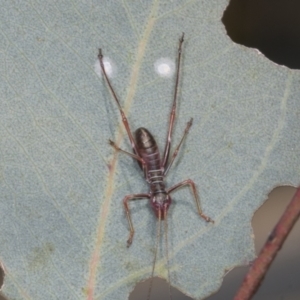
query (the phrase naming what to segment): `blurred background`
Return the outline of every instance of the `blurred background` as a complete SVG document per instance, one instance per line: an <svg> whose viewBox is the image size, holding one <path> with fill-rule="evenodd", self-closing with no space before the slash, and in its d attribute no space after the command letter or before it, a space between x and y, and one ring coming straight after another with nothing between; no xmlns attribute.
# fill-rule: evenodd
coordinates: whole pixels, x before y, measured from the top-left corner
<svg viewBox="0 0 300 300"><path fill-rule="evenodd" d="M294 69L300 69L300 0L232 0L224 13L222 20L228 34L234 42L253 48L259 49L267 58L276 63ZM256 295L251 299L255 300L300 300L300 224L299 219L276 258ZM258 253L296 191L294 187L277 187L269 194L269 198L255 214L252 221L255 238L255 246ZM247 266L232 269L225 277L221 289L215 294L207 298L207 300L229 300L233 298L248 270ZM162 300L169 299L169 291L167 281L155 277L153 284L151 300ZM129 300L136 300L147 299L150 279L137 285L131 295ZM173 300L192 300L177 290L172 288Z"/></svg>
<svg viewBox="0 0 300 300"><path fill-rule="evenodd" d="M222 20L229 36L235 42L253 48L259 49L266 57L275 62L293 69L300 69L300 0L232 0L225 12ZM253 300L300 300L300 292L300 222L298 221L273 264L264 281ZM256 251L258 253L295 192L295 188L289 187L278 187L271 192L267 201L255 214L252 223L254 228ZM223 284L219 292L206 299L210 300L228 300L233 298L249 267L245 266L234 269L225 276ZM151 300L158 300L169 299L168 285L166 281L154 278ZM148 280L137 285L131 295L129 300L137 300L146 299L150 281ZM188 300L192 299L172 288L173 300ZM3 278L0 269L0 286ZM0 294L0 300L5 300Z"/></svg>

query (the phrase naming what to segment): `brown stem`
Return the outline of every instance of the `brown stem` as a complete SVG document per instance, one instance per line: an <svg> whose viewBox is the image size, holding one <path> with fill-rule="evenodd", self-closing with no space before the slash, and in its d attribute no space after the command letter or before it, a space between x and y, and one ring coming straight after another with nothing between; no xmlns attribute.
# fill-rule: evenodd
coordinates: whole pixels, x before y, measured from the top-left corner
<svg viewBox="0 0 300 300"><path fill-rule="evenodd" d="M264 246L259 255L253 263L240 288L234 298L234 300L246 300L250 299L255 293L262 281L269 267L276 256L278 252L282 246L285 240L298 218L300 214L300 188L298 188L293 198L279 221L268 238Z"/></svg>

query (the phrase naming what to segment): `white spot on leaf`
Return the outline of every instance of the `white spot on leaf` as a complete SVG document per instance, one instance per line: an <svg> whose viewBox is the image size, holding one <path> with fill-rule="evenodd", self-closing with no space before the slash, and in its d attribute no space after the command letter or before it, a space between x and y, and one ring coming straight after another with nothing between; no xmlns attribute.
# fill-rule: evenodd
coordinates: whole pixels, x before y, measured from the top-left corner
<svg viewBox="0 0 300 300"><path fill-rule="evenodd" d="M159 76L168 78L173 76L173 75L175 71L175 64L171 59L167 58L159 58L154 64L155 71Z"/></svg>
<svg viewBox="0 0 300 300"><path fill-rule="evenodd" d="M117 71L115 64L107 57L103 57L103 59L104 67L108 77L110 78L114 77L114 73L115 75ZM95 64L94 69L97 75L100 77L102 76L102 72L99 60L98 58Z"/></svg>

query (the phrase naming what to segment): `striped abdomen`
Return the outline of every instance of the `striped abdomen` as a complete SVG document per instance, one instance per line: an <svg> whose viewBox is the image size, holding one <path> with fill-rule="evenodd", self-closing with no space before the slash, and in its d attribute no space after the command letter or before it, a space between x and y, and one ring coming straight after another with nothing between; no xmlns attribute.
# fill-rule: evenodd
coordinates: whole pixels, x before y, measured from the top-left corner
<svg viewBox="0 0 300 300"><path fill-rule="evenodd" d="M139 153L139 155L143 158L146 163L147 167L148 178L150 186L150 190L151 190L153 194L166 193L165 189L165 185L163 181L163 173L161 167L161 163L159 151L156 142L151 133L147 129L143 128L138 128L135 133L136 138L136 142Z"/></svg>

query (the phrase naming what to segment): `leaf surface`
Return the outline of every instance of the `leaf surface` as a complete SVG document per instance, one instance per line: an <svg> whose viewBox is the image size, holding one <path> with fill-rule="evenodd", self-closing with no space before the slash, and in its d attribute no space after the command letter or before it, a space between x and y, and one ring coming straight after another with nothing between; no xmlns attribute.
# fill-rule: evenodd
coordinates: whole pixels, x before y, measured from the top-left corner
<svg viewBox="0 0 300 300"><path fill-rule="evenodd" d="M232 43L220 19L228 1L111 1L106 2L48 1L6 1L0 12L1 55L0 148L1 153L0 210L1 229L0 238L0 258L6 273L3 291L10 299L127 299L130 292L139 281L150 277L155 243L156 220L147 200L130 203L135 233L133 245L127 250L128 226L122 204L125 195L149 191L138 165L129 157L117 153L106 143L110 138L127 151L131 151L116 105L102 77L98 75L97 50L100 46L112 66L112 83L128 117L131 128L145 127L153 133L162 153L165 142L174 87L174 77L159 77L155 71L154 63L163 57L175 62L179 37L185 32L177 114L172 149L180 140L187 121L193 116L195 122L167 178L168 187L190 177L197 184L204 213L212 217L216 224L207 224L198 216L192 196L187 187L175 193L168 217L169 261L172 284L195 299L202 299L218 289L225 271L252 260L255 256L252 238L251 217L273 188L284 184L299 185L299 145L300 79L299 72L274 64L257 51ZM164 246L159 251L155 275L167 277Z"/></svg>

